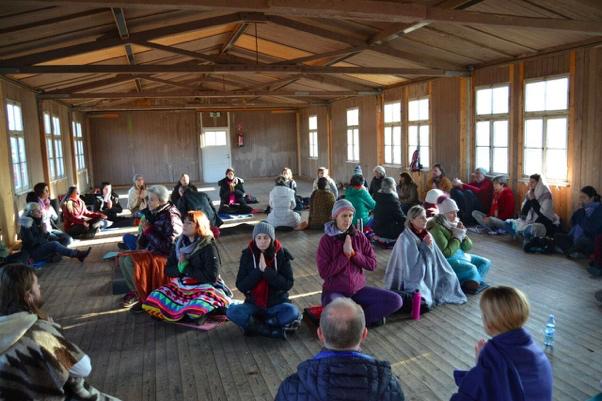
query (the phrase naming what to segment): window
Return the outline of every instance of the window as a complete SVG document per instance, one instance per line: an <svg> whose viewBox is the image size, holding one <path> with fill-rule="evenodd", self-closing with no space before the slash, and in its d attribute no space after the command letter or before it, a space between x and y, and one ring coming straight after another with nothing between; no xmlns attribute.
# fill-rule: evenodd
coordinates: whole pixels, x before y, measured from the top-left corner
<svg viewBox="0 0 602 401"><path fill-rule="evenodd" d="M408 160L412 160L412 156L415 150L419 148L420 150L420 161L424 168L428 168L430 164L430 128L429 105L429 98L418 99L410 100L408 104Z"/></svg>
<svg viewBox="0 0 602 401"><path fill-rule="evenodd" d="M493 173L508 174L508 149L509 133L508 129L509 111L509 85L498 86L478 89L476 91L476 112L475 143L476 147L475 152L475 167L482 167Z"/></svg>
<svg viewBox="0 0 602 401"><path fill-rule="evenodd" d="M221 128L219 129L204 129L202 139L202 148L208 147L219 146L227 146L227 129Z"/></svg>
<svg viewBox="0 0 602 401"><path fill-rule="evenodd" d="M26 152L21 107L19 103L7 99L7 109L8 129L11 152L11 160L13 175L13 182L14 188L17 193L26 192L29 188L29 180L26 156Z"/></svg>
<svg viewBox="0 0 602 401"><path fill-rule="evenodd" d="M401 103L398 102L385 104L384 109L384 159L386 164L390 164L401 165L401 155L402 151L401 140Z"/></svg>
<svg viewBox="0 0 602 401"><path fill-rule="evenodd" d="M309 116L308 122L309 130L309 158L318 158L318 129L317 116Z"/></svg>
<svg viewBox="0 0 602 401"><path fill-rule="evenodd" d="M65 176L63 151L62 146L62 139L60 121L58 117L52 116L48 113L44 113L44 128L45 132L48 158L50 177L53 180L61 178Z"/></svg>
<svg viewBox="0 0 602 401"><path fill-rule="evenodd" d="M73 121L72 124L73 133L76 165L77 170L80 171L86 168L85 161L84 143L82 131L81 124L80 122Z"/></svg>
<svg viewBox="0 0 602 401"><path fill-rule="evenodd" d="M569 83L567 77L557 77L528 82L525 85L524 139L523 168L523 174L527 176L536 173L540 173L547 179L551 181L566 181L568 168L567 156L568 134L568 113Z"/></svg>
<svg viewBox="0 0 602 401"><path fill-rule="evenodd" d="M352 162L359 162L360 159L359 154L359 108L347 109L347 161Z"/></svg>

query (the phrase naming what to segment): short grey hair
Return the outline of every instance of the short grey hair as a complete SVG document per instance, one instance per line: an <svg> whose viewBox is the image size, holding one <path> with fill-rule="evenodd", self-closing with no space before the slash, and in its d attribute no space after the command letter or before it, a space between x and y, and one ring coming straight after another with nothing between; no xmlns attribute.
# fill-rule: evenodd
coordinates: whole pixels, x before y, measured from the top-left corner
<svg viewBox="0 0 602 401"><path fill-rule="evenodd" d="M395 179L392 177L385 177L382 182L381 185L380 192L385 193L389 193L393 194L397 196Z"/></svg>
<svg viewBox="0 0 602 401"><path fill-rule="evenodd" d="M409 209L406 220L405 221L405 225L406 229L410 229L411 227L411 221L421 215L423 212L426 213L426 211L423 207L419 205L415 205Z"/></svg>
<svg viewBox="0 0 602 401"><path fill-rule="evenodd" d="M31 216L32 213L36 210L41 210L41 207L39 203L35 202L31 202L27 203L24 209L24 214L27 216Z"/></svg>
<svg viewBox="0 0 602 401"><path fill-rule="evenodd" d="M320 326L324 339L324 346L329 349L340 350L356 348L360 345L362 335L366 326L365 317L362 307L349 298L343 297L335 299L326 306L323 311L320 318Z"/></svg>
<svg viewBox="0 0 602 401"><path fill-rule="evenodd" d="M154 185L147 189L148 195L152 194L156 195L162 204L167 203L170 197L170 194L168 190L165 186L161 185Z"/></svg>

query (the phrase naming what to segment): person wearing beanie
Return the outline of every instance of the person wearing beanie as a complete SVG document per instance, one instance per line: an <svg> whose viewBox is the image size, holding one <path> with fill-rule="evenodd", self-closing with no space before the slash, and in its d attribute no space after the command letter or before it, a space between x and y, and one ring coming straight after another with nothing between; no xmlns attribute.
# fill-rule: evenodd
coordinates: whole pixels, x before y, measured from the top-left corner
<svg viewBox="0 0 602 401"><path fill-rule="evenodd" d="M246 203L245 198L244 181L241 177L236 177L234 169L228 168L226 171L225 176L222 180L218 181L220 201L220 207L219 211L230 214L247 214L253 212L253 208Z"/></svg>
<svg viewBox="0 0 602 401"><path fill-rule="evenodd" d="M380 190L381 186L382 183L386 175L386 172L383 166L377 165L373 170L374 177L373 178L370 183L369 192L372 196Z"/></svg>
<svg viewBox="0 0 602 401"><path fill-rule="evenodd" d="M366 179L364 177L362 168L360 164L358 164L354 167L353 174L354 175L358 175L362 176L363 183L361 184L365 187L368 188L368 183Z"/></svg>
<svg viewBox="0 0 602 401"><path fill-rule="evenodd" d="M427 217L428 219L434 216L439 213L437 205L439 198L443 197L447 197L447 194L441 190L437 189L432 189L427 192L425 197L425 201L423 202L423 206L426 211Z"/></svg>
<svg viewBox="0 0 602 401"><path fill-rule="evenodd" d="M355 211L353 204L345 199L336 201L332 210L332 221L325 224L324 229L325 234L321 237L316 257L318 272L324 281L322 287L322 305L326 306L333 300L340 297L349 297L363 308L368 326L376 326L382 324L387 316L401 308L403 302L399 294L388 290L367 286L364 271L375 271L377 266L376 256L368 240L363 233L355 229L352 223Z"/></svg>
<svg viewBox="0 0 602 401"><path fill-rule="evenodd" d="M485 278L491 266L491 261L485 258L475 255L466 253L472 248L472 241L468 238L466 229L462 223L458 218L458 208L456 202L450 198L440 198L438 204L439 214L434 217L429 223L428 229L435 242L457 275L461 285L465 292L474 293L484 284Z"/></svg>
<svg viewBox="0 0 602 401"><path fill-rule="evenodd" d="M310 229L318 229L322 230L324 226L330 219L333 206L335 202L335 195L327 189L328 185L328 181L326 177L320 177L317 183L318 189L314 190L310 198L310 205L308 223Z"/></svg>
<svg viewBox="0 0 602 401"><path fill-rule="evenodd" d="M396 190L396 185L395 180L391 177L384 177L381 187L378 192L373 195L376 205L374 210L373 229L379 243L387 247L392 247L400 234L404 230L405 215L402 210Z"/></svg>
<svg viewBox="0 0 602 401"><path fill-rule="evenodd" d="M359 175L355 175L351 177L350 183L345 192L345 199L352 203L355 209L355 212L353 222L354 226L360 218L365 226L370 225L370 219L369 215L375 206L375 201L363 184L364 180L363 176Z"/></svg>
<svg viewBox="0 0 602 401"><path fill-rule="evenodd" d="M141 174L137 174L133 176L133 186L129 189L128 194L128 199L127 208L134 214L146 208L146 188L144 178Z"/></svg>
<svg viewBox="0 0 602 401"><path fill-rule="evenodd" d="M488 214L486 214L478 210L473 211L472 216L480 226L484 227L494 234L501 233L505 233L505 220L514 218L515 200L513 192L507 185L507 177L502 175L493 178L492 180L494 191L493 199Z"/></svg>
<svg viewBox="0 0 602 401"><path fill-rule="evenodd" d="M287 335L292 333L300 326L301 316L299 309L289 301L288 292L293 286L294 280L291 264L292 256L275 237L275 228L267 222L263 221L255 225L249 245L242 252L239 269L236 280L236 285L240 292L246 296L244 304L230 305L227 311L227 317L242 329L246 336L255 336L259 335L268 337L286 339Z"/></svg>

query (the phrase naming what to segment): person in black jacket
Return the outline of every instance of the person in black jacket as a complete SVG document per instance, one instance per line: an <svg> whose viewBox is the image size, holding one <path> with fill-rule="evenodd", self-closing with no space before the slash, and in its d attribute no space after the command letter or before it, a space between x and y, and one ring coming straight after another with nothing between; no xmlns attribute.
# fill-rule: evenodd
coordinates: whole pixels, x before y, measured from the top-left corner
<svg viewBox="0 0 602 401"><path fill-rule="evenodd" d="M403 213L396 189L395 180L391 177L386 177L383 180L380 190L373 195L376 205L373 213L374 217L373 230L382 242L395 242L403 230L405 221L405 214Z"/></svg>
<svg viewBox="0 0 602 401"><path fill-rule="evenodd" d="M177 238L166 265L166 275L171 278L168 284L152 291L144 302L142 308L152 316L169 321L177 321L185 319L201 322L206 315L210 313L220 312L224 313L231 300L232 293L221 278L219 274L220 261L217 249L207 216L202 211L189 211L183 221L183 234Z"/></svg>
<svg viewBox="0 0 602 401"><path fill-rule="evenodd" d="M182 186L180 189L181 195L176 205L182 216L184 216L190 211L202 211L207 217L212 227L217 227L222 226L223 222L216 211L209 196L206 193L198 191L189 187L184 189Z"/></svg>
<svg viewBox="0 0 602 401"><path fill-rule="evenodd" d="M377 165L373 170L373 172L374 176L370 183L369 191L370 195L374 196L381 188L382 183L386 175L386 172L383 166Z"/></svg>
<svg viewBox="0 0 602 401"><path fill-rule="evenodd" d="M119 201L119 195L112 190L112 184L106 181L101 183L100 192L95 194L95 201L94 210L102 213L106 215L108 220L113 222L112 227L123 227L132 226L134 219L118 215L124 211Z"/></svg>
<svg viewBox="0 0 602 401"><path fill-rule="evenodd" d="M190 184L190 179L189 175L184 173L181 176L178 182L175 186L172 192L170 200L173 204L177 204L184 191L182 190L191 189L196 192L197 188L194 185Z"/></svg>
<svg viewBox="0 0 602 401"><path fill-rule="evenodd" d="M228 309L227 314L228 318L243 329L246 336L261 335L269 337L286 339L286 335L298 328L301 318L299 310L295 305L289 302L288 292L293 286L294 280L291 265L292 256L275 238L275 231L273 226L266 222L260 222L254 227L252 240L247 248L243 250L235 286L245 295L245 304L231 305Z"/></svg>
<svg viewBox="0 0 602 401"><path fill-rule="evenodd" d="M248 205L245 200L244 179L235 176L235 171L231 168L226 169L226 176L222 180L218 181L220 201L220 211L233 214L243 214L252 213L253 208Z"/></svg>
<svg viewBox="0 0 602 401"><path fill-rule="evenodd" d="M38 202L29 202L26 206L22 216L19 220L20 230L20 237L22 241L22 251L25 253L35 262L44 260L49 261L56 261L60 260L60 256L66 256L79 259L82 263L91 251L91 246L85 251L71 249L66 247L56 240L52 240L43 221L43 213Z"/></svg>
<svg viewBox="0 0 602 401"><path fill-rule="evenodd" d="M393 373L388 362L380 361L369 355L362 353L360 348L368 333L363 309L349 298L340 297L334 300L325 307L321 315L317 335L323 347L319 354L299 365L296 373L286 378L280 385L275 401L318 401L341 400L383 401L404 401L404 395L398 379Z"/></svg>

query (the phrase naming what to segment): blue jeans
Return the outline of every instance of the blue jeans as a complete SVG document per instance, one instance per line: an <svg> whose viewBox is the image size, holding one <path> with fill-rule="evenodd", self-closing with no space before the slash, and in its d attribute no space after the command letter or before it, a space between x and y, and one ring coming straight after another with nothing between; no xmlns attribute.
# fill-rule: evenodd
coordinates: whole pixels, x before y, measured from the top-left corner
<svg viewBox="0 0 602 401"><path fill-rule="evenodd" d="M52 230L51 230L49 234L52 241L57 241L63 245L65 246L69 246L73 241L73 239L67 234L66 233L59 230L54 229Z"/></svg>
<svg viewBox="0 0 602 401"><path fill-rule="evenodd" d="M137 236L129 233L127 233L123 235L123 241L129 250L136 250L137 248Z"/></svg>
<svg viewBox="0 0 602 401"><path fill-rule="evenodd" d="M276 327L283 327L288 325L294 321L299 319L300 315L299 309L294 304L288 303L283 303L266 308L263 312L265 313L265 321L269 326ZM230 305L227 310L227 318L245 330L247 328L250 317L258 313L257 312L262 311L262 308L250 303L244 303L242 304Z"/></svg>
<svg viewBox="0 0 602 401"><path fill-rule="evenodd" d="M77 255L77 251L74 249L67 248L57 241L50 241L41 245L40 245L30 252L31 257L35 262L49 258L58 253L63 256L74 257Z"/></svg>

